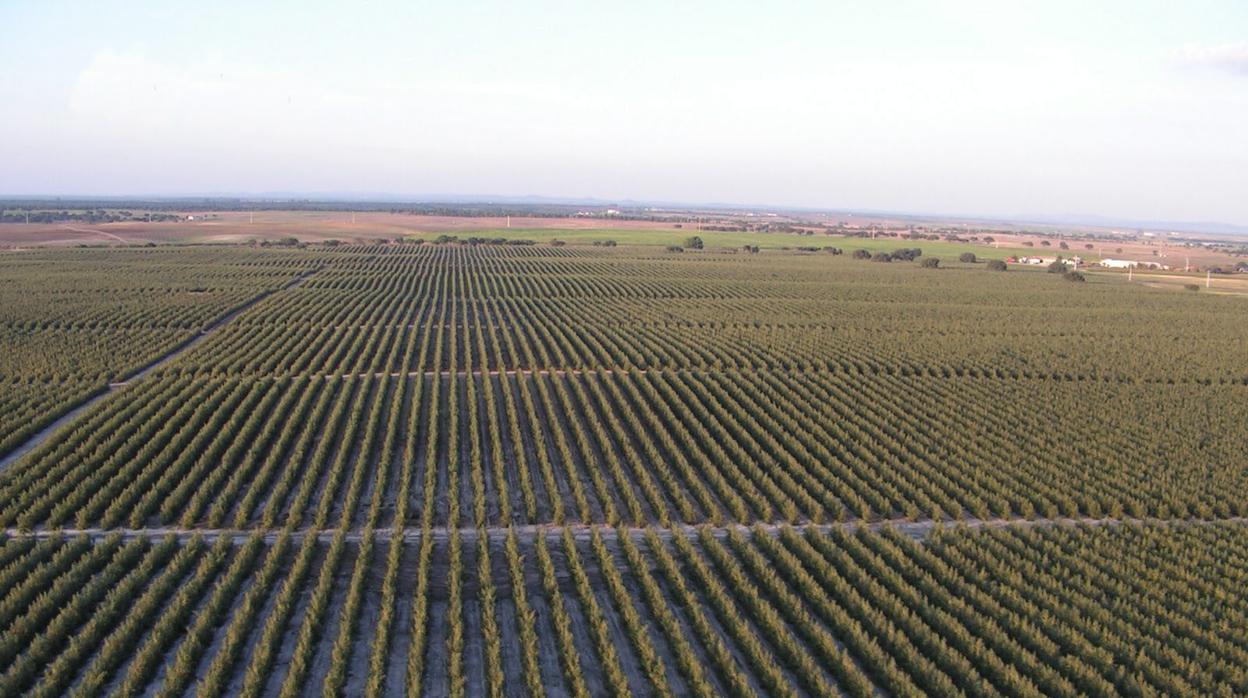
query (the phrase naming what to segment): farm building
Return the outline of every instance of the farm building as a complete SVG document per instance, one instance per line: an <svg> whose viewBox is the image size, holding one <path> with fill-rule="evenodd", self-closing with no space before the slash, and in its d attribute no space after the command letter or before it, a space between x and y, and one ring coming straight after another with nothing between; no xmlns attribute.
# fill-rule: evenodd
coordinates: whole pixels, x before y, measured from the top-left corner
<svg viewBox="0 0 1248 698"><path fill-rule="evenodd" d="M1124 269L1132 267L1151 269L1165 269L1169 267L1156 262L1114 259L1107 258L1100 261L1100 266L1107 268L1120 269Z"/></svg>

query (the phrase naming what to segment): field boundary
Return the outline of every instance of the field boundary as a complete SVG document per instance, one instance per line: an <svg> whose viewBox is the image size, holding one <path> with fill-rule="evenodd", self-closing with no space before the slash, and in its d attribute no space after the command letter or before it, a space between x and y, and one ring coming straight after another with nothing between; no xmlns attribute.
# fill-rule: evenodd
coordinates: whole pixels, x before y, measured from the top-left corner
<svg viewBox="0 0 1248 698"><path fill-rule="evenodd" d="M964 374L942 375L920 372L906 372L895 367L883 366L878 370L851 370L834 367L755 367L745 366L717 367L704 365L677 366L633 367L615 365L596 367L476 369L468 370L427 370L344 373L311 371L260 375L245 372L210 374L215 379L279 380L286 378L305 378L317 380L341 380L391 378L493 376L617 375L674 373L705 374L771 374L812 375L827 374L856 375L865 374L894 376L902 378L936 378L946 380L961 379L1113 383L1128 385L1171 385L1238 386L1248 385L1248 375L1241 377L1185 377L1168 379L1145 377L1129 378L1117 375L1070 374L1057 375L1036 373L1013 375ZM110 387L125 387L133 378L125 382L109 383Z"/></svg>
<svg viewBox="0 0 1248 698"><path fill-rule="evenodd" d="M693 536L705 528L718 537L733 531L745 533L757 530L773 533L786 529L823 532L840 529L849 531L893 529L912 538L923 539L936 530L977 529L1139 525L1187 526L1248 525L1248 517L1235 517L1196 519L1189 518L1121 517L1059 517L1055 518L1009 518L987 519L970 518L941 520L885 519L872 521L852 520L830 523L776 523L760 522L749 524L682 524L671 526L613 526L606 524L528 524L509 526L457 527L435 526L428 529L435 540L445 540L456 532L465 540L475 540L483 532L491 539L504 539L512 531L521 536L531 537L543 532L557 533L567 529L577 536L597 531L605 537L616 537L621 530L638 539L653 531L662 537L677 533ZM260 533L270 543L285 535L298 540L311 535L328 542L345 530L346 542L359 542L370 532L375 540L389 541L398 530L406 541L419 541L424 532L422 527L340 528L217 528L154 527L150 528L60 528L25 530L17 528L0 529L0 535L16 539L38 539L85 536L94 540L118 536L125 540L146 538L161 539L171 536L184 541L200 536L207 541L229 536L241 543Z"/></svg>

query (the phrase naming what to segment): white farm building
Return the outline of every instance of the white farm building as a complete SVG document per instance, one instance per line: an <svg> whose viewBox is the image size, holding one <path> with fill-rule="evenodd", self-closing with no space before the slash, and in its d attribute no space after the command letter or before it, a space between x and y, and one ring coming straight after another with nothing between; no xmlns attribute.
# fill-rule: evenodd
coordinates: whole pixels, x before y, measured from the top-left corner
<svg viewBox="0 0 1248 698"><path fill-rule="evenodd" d="M1107 268L1120 269L1124 269L1132 267L1151 269L1164 269L1165 266L1156 262L1145 262L1134 260L1126 260L1105 258L1100 261L1100 266Z"/></svg>

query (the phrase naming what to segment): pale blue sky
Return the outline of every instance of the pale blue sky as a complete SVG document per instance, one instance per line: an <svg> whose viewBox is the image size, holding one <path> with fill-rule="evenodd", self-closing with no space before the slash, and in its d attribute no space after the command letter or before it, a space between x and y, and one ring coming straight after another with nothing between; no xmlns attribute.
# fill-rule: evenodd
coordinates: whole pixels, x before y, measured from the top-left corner
<svg viewBox="0 0 1248 698"><path fill-rule="evenodd" d="M725 2L205 2L76 2L4 0L0 13L0 194L157 194L294 191L487 194L748 203L967 214L1085 214L1248 223L1248 2Z"/></svg>

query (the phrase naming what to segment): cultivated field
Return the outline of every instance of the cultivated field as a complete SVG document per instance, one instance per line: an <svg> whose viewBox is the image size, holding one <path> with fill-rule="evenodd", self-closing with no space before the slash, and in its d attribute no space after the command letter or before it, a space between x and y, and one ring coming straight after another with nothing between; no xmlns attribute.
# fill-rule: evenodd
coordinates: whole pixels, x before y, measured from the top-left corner
<svg viewBox="0 0 1248 698"><path fill-rule="evenodd" d="M685 252L639 247L375 244L299 249L233 247L35 250L0 256L0 695L804 695L1231 695L1248 691L1248 333L1242 296L1161 292L1105 274L1072 284L1058 275L943 260L939 270L825 254Z"/></svg>

